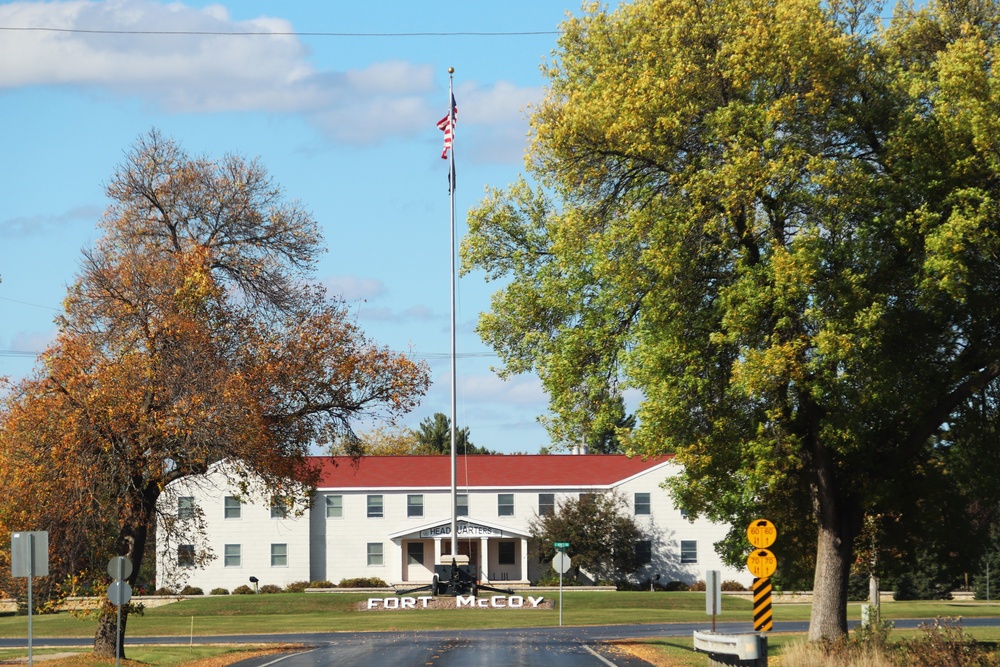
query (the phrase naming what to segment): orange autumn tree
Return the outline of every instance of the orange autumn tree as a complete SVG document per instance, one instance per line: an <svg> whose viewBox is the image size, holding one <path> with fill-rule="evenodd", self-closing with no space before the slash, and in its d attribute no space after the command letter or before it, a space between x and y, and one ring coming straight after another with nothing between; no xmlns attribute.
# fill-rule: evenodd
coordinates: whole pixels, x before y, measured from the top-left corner
<svg viewBox="0 0 1000 667"><path fill-rule="evenodd" d="M106 187L111 204L101 223L103 237L84 256L79 277L69 290L56 341L44 352L39 369L7 398L1 412L0 465L8 478L26 472L16 494L0 500L0 519L12 530L55 528L58 552L79 522L89 538L109 533L112 542L91 555L90 569L103 570L107 556L124 555L133 560L132 584L140 570L148 536L156 521L157 501L170 481L206 472L216 461L230 461L243 486L292 502L312 480L304 461L311 445L330 435L351 437L353 419L383 417L390 421L413 408L429 386L427 368L366 339L344 307L307 282L323 244L316 223L297 203L287 201L259 163L231 155L217 161L190 158L177 144L154 131L140 138ZM115 655L115 611L108 605L95 636L95 654ZM24 502L39 490L49 495L38 509Z"/></svg>

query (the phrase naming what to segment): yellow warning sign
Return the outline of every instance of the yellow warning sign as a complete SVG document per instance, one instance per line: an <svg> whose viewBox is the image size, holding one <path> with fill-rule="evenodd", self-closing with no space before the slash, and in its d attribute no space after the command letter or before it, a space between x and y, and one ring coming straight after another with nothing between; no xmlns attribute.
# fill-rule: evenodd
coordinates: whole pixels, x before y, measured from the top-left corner
<svg viewBox="0 0 1000 667"><path fill-rule="evenodd" d="M747 529L747 537L751 545L759 549L765 549L771 546L775 542L777 534L776 527L769 521L765 519L759 519L750 523Z"/></svg>
<svg viewBox="0 0 1000 667"><path fill-rule="evenodd" d="M773 553L764 548L751 552L747 559L747 569L756 577L761 578L765 578L769 577L775 573L777 566L777 560Z"/></svg>

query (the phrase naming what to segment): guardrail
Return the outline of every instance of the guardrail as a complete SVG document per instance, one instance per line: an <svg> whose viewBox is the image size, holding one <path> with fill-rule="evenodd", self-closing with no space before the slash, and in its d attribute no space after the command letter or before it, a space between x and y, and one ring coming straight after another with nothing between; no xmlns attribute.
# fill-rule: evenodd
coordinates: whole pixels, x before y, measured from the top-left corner
<svg viewBox="0 0 1000 667"><path fill-rule="evenodd" d="M709 665L714 666L730 666L735 665L747 667L767 667L768 661L767 636L758 634L723 634L694 631L694 650L709 653Z"/></svg>

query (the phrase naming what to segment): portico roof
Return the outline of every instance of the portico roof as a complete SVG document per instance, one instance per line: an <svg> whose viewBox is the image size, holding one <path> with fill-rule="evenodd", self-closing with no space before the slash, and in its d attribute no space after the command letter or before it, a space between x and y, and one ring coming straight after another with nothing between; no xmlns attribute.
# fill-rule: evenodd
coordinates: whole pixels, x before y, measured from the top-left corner
<svg viewBox="0 0 1000 667"><path fill-rule="evenodd" d="M529 534L506 525L468 517L463 517L457 520L459 537L463 539L470 537L507 537L528 538ZM387 537L394 539L415 535L427 538L434 537L450 537L450 516L416 526L409 526L391 533Z"/></svg>

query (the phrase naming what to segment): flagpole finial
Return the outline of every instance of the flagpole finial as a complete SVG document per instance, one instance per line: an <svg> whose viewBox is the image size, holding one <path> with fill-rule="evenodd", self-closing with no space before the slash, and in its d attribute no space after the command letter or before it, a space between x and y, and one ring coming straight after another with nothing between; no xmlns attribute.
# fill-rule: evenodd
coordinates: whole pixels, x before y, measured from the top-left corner
<svg viewBox="0 0 1000 667"><path fill-rule="evenodd" d="M448 72L449 74L453 74L455 70L454 69L453 67L449 67L448 70Z"/></svg>

